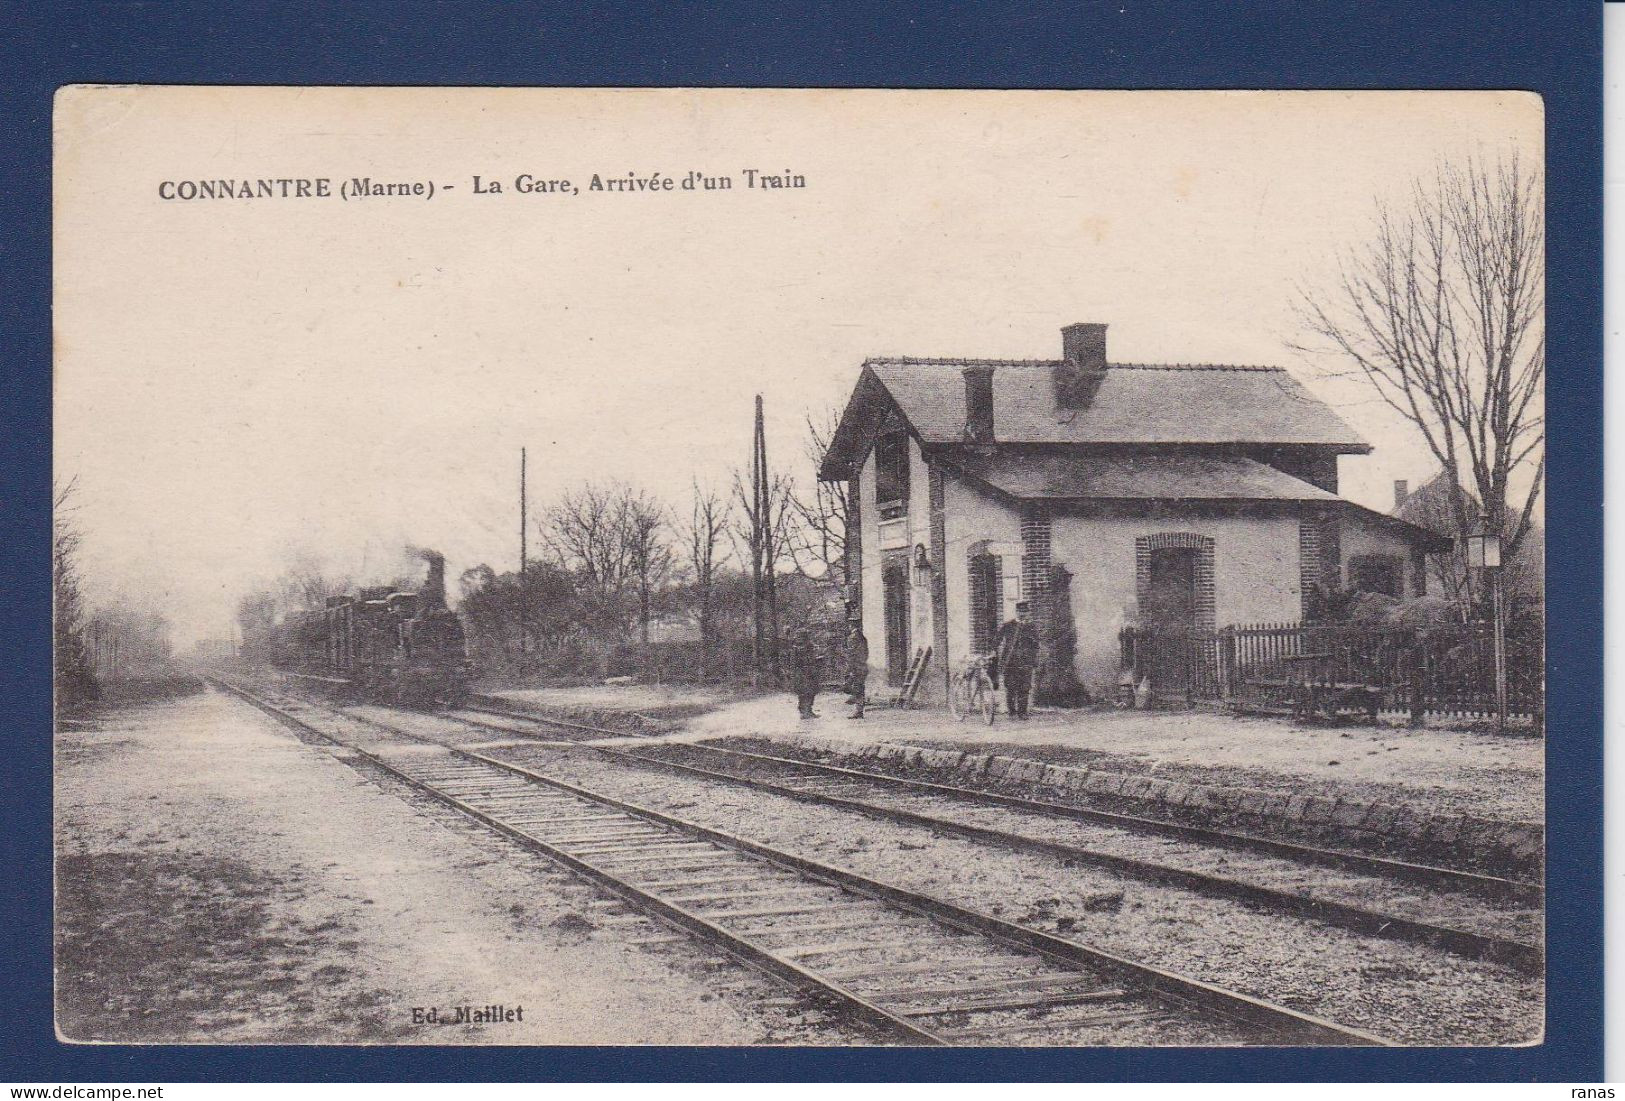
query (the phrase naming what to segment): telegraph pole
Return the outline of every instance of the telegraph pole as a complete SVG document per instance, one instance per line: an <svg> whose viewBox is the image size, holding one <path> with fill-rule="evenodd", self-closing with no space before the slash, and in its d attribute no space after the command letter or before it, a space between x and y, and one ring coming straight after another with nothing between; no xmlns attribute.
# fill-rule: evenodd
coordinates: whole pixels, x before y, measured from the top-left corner
<svg viewBox="0 0 1625 1101"><path fill-rule="evenodd" d="M519 615L521 656L528 652L528 591L526 586L528 553L527 536L528 519L527 504L527 449L522 446L521 453L519 488L519 517L520 549L519 558L520 602Z"/></svg>
<svg viewBox="0 0 1625 1101"><path fill-rule="evenodd" d="M765 656L762 560L763 522L761 507L763 475L761 451L759 447L763 416L761 395L755 397L755 419L753 427L751 474L751 564L753 587L753 668L755 676L759 678Z"/></svg>
<svg viewBox="0 0 1625 1101"><path fill-rule="evenodd" d="M765 585L765 599L768 611L769 632L767 638L767 654L770 667L776 680L780 677L779 654L779 637L780 627L776 596L776 570L777 546L773 512L773 491L767 457L762 400L759 394L757 398L755 431L761 471L761 497L759 505L763 536L762 556Z"/></svg>

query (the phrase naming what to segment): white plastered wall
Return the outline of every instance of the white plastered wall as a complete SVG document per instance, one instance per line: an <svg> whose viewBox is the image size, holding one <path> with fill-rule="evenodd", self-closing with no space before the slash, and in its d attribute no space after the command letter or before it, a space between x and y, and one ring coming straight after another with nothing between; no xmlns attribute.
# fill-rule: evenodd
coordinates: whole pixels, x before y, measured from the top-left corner
<svg viewBox="0 0 1625 1101"><path fill-rule="evenodd" d="M1355 512L1349 512L1341 519L1340 546L1342 573L1345 585L1350 580L1349 564L1354 557L1364 555L1387 555L1396 557L1401 561L1406 597L1416 597L1414 572L1412 568L1413 545L1402 533Z"/></svg>
<svg viewBox="0 0 1625 1101"><path fill-rule="evenodd" d="M1113 691L1120 668L1119 630L1137 618L1136 538L1165 532L1187 532L1214 538L1215 625L1294 621L1300 618L1298 520L1295 514L1263 516L1205 516L1138 518L1055 516L1052 528L1052 561L1065 565L1072 574L1072 605L1077 635L1076 668L1080 679L1095 694Z"/></svg>

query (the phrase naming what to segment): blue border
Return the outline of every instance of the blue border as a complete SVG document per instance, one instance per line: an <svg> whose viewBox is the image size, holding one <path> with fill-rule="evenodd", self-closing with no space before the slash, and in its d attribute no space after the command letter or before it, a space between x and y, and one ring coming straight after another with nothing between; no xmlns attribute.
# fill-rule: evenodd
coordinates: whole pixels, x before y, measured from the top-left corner
<svg viewBox="0 0 1625 1101"><path fill-rule="evenodd" d="M0 603L0 666L13 676L7 766L0 775L0 856L9 880L0 923L0 975L15 977L4 998L3 1079L19 1082L243 1080L1504 1080L1600 1081L1602 1072L1601 4L1472 0L1363 0L1359 4L1135 2L846 6L830 3L496 5L473 3L15 3L0 8L0 72L5 74L0 193L5 229L0 297L4 320L0 506L8 597ZM54 88L72 82L381 84L849 86L1109 88L1474 88L1535 90L1545 97L1549 162L1549 529L1560 533L1547 587L1555 666L1549 679L1550 927L1553 935L1547 1043L1526 1049L940 1052L874 1050L181 1048L59 1046L51 1029L49 742L50 111Z"/></svg>

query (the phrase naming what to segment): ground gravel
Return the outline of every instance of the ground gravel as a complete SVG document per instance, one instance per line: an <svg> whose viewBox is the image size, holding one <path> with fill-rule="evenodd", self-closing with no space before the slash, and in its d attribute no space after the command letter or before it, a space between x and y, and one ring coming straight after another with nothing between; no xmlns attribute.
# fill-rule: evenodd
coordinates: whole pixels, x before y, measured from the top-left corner
<svg viewBox="0 0 1625 1101"><path fill-rule="evenodd" d="M550 863L448 809L318 745L301 744L287 728L220 691L113 712L58 733L56 792L57 882L57 1027L66 1041L259 1043L646 1044L853 1043L868 1039L757 973L698 948ZM522 1004L524 1021L491 1026L415 1024L412 1008Z"/></svg>
<svg viewBox="0 0 1625 1101"><path fill-rule="evenodd" d="M906 790L878 780L871 786L840 792L845 798L1050 842L1065 844L1171 868L1192 871L1378 911L1438 925L1540 944L1542 937L1540 910L1512 904L1500 904L1469 892L1423 886L1356 871L1336 869L1275 856L979 802L969 799ZM782 765L725 756L694 745L653 747L643 755L794 787L831 777ZM857 776L842 777L842 784L861 784Z"/></svg>
<svg viewBox="0 0 1625 1101"><path fill-rule="evenodd" d="M780 797L618 764L588 749L560 750L518 745L492 752L591 788L993 914L1065 934L1118 954L1412 1044L1492 1045L1534 1042L1541 1030L1542 983L1497 965L1464 960L1437 950L1346 932L1309 919L1262 912L1247 905L1151 885L1046 857L1012 853Z"/></svg>

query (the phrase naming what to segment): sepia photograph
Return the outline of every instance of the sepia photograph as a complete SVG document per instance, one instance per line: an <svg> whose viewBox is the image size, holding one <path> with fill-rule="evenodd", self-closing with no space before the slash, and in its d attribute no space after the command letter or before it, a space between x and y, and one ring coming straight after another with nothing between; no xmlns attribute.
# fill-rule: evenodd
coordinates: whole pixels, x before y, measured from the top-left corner
<svg viewBox="0 0 1625 1101"><path fill-rule="evenodd" d="M54 1010L57 1038L71 1044L899 1046L996 1048L1519 1047L1542 1043L1546 1026L1545 105L1523 91L1006 91L72 85L56 93L53 123Z"/></svg>

